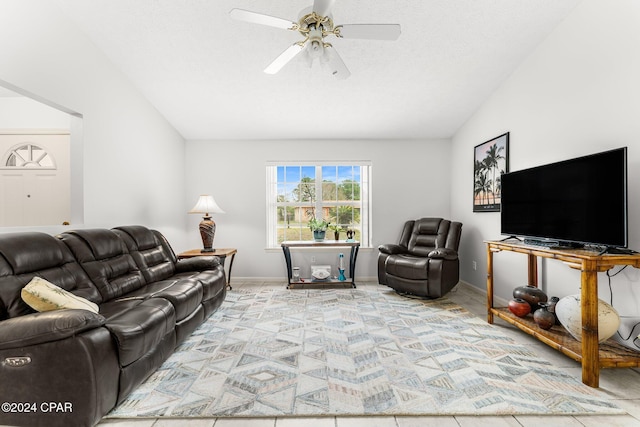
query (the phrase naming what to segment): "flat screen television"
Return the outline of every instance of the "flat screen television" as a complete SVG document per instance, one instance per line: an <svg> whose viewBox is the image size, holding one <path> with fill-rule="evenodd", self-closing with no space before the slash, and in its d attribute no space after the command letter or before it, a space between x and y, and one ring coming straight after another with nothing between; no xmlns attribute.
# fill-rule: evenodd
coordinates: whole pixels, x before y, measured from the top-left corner
<svg viewBox="0 0 640 427"><path fill-rule="evenodd" d="M627 174L627 147L616 149L501 175L501 234L524 238L527 242L559 247L581 247L585 245L603 247L613 251L617 248L626 248L628 243Z"/></svg>

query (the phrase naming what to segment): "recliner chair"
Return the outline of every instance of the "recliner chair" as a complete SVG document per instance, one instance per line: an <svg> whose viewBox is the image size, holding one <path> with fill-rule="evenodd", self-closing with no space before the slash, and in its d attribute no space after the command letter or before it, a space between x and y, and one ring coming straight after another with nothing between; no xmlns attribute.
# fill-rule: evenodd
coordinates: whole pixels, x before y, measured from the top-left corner
<svg viewBox="0 0 640 427"><path fill-rule="evenodd" d="M440 218L423 218L407 221L404 225L398 244L385 244L379 246L378 267L378 278L379 284L388 286L399 292L429 298L439 298L448 293L459 282L459 267L458 250L461 234L462 223L454 222Z"/></svg>

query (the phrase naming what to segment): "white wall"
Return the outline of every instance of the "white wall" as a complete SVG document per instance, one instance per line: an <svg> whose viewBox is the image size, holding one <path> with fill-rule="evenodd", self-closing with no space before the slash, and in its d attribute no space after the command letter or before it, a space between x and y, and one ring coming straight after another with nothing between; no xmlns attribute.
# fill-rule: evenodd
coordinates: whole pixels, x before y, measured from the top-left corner
<svg viewBox="0 0 640 427"><path fill-rule="evenodd" d="M0 0L0 79L24 90L83 115L82 129L84 138L82 158L83 164L84 227L108 227L126 224L142 224L162 230L172 242L182 244L187 217L184 211L184 140L93 44L66 19L51 2L42 0ZM57 232L62 230L52 228L44 231Z"/></svg>
<svg viewBox="0 0 640 427"><path fill-rule="evenodd" d="M70 129L70 115L23 96L16 96L14 97L0 97L0 129Z"/></svg>
<svg viewBox="0 0 640 427"><path fill-rule="evenodd" d="M463 280L483 289L486 284L486 250L483 241L500 238L500 213L472 213L473 146L505 132L510 131L510 171L516 170L628 145L629 177L629 248L640 250L640 72L640 2L633 0L619 0L612 2L597 0L584 0L453 137L453 158L458 160L452 176L452 214L465 223L461 251ZM629 268L612 280L615 307L624 315L640 315L640 270ZM526 284L526 257L510 254L500 254L495 256L497 294L509 299L513 287ZM557 262L545 261L542 266L542 286L552 295L563 296L579 292L579 273ZM607 277L602 273L599 278L600 298L609 301ZM473 270L472 261L478 261L478 270Z"/></svg>
<svg viewBox="0 0 640 427"><path fill-rule="evenodd" d="M190 209L195 203L199 194L211 194L226 213L214 216L217 226L214 247L238 247L238 254L234 262L233 277L282 278L286 276L282 250L266 250L266 162L281 160L311 161L316 160L372 160L373 204L372 214L373 230L373 249L361 249L358 257L356 279L376 277L377 245L385 243L397 242L404 221L421 217L435 216L450 217L450 142L446 140L422 141L186 141L186 194L189 200L184 210ZM201 218L197 215L190 215L188 242L193 249L202 246L197 226ZM337 253L329 253L318 257L315 262L337 263ZM305 260L294 258L295 264L304 264Z"/></svg>

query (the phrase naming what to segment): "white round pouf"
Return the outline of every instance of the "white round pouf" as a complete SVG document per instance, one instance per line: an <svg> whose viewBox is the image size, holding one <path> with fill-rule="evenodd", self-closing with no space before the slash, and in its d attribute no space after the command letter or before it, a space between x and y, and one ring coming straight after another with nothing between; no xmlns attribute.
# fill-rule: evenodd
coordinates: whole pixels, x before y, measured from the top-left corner
<svg viewBox="0 0 640 427"><path fill-rule="evenodd" d="M561 298L556 305L555 312L560 322L576 340L581 341L582 335L582 326L580 294L576 294ZM611 305L600 299L598 301L598 338L600 343L613 336L620 326L620 318L618 312Z"/></svg>

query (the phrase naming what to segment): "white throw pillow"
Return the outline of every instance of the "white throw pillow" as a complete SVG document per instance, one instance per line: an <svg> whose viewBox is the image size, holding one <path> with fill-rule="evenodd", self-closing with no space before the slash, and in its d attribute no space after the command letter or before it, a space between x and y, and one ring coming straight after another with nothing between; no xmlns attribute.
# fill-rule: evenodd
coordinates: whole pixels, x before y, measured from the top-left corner
<svg viewBox="0 0 640 427"><path fill-rule="evenodd" d="M62 309L83 309L98 313L99 309L96 304L84 298L75 295L39 277L34 277L21 291L21 297L27 304L35 310L41 312Z"/></svg>

